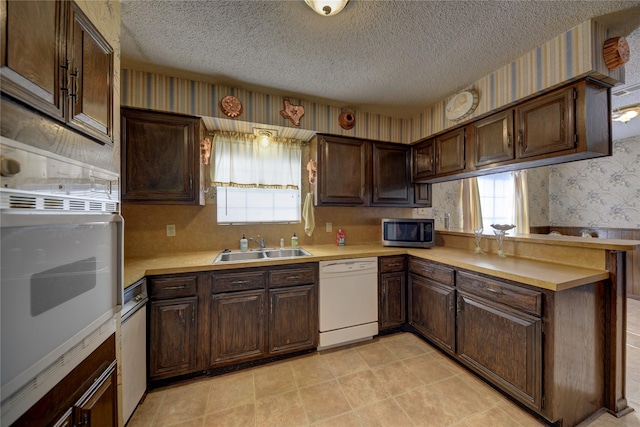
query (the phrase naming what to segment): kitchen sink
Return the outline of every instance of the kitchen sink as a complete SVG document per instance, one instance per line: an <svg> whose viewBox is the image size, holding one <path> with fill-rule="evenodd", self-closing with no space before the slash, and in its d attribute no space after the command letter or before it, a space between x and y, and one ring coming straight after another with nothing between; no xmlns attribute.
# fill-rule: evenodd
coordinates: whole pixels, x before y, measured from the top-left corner
<svg viewBox="0 0 640 427"><path fill-rule="evenodd" d="M292 257L311 256L311 254L305 250L301 248L297 248L295 249L278 249L267 251L265 251L267 258L285 258Z"/></svg>
<svg viewBox="0 0 640 427"><path fill-rule="evenodd" d="M214 264L223 263L245 262L267 260L277 258L295 258L299 257L312 256L312 254L301 248L297 248L279 249L272 248L268 249L247 251L247 252L225 250L218 254L213 262Z"/></svg>

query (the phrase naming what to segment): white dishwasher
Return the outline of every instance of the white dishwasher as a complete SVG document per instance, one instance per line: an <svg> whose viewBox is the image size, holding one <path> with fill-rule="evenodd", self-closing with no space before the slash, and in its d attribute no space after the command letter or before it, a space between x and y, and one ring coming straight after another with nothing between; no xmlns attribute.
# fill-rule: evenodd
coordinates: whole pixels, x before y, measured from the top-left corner
<svg viewBox="0 0 640 427"><path fill-rule="evenodd" d="M362 258L319 262L319 350L368 339L378 334L378 263L376 257Z"/></svg>

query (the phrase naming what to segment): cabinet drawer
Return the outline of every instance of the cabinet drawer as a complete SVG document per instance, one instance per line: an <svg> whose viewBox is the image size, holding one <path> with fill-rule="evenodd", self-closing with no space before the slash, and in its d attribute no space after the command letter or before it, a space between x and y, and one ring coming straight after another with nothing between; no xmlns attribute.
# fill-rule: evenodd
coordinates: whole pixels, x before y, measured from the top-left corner
<svg viewBox="0 0 640 427"><path fill-rule="evenodd" d="M256 289L260 289L265 287L265 273L262 271L251 272L247 271L247 272L226 273L220 274L215 274L213 277L212 293L217 293L233 291L238 291Z"/></svg>
<svg viewBox="0 0 640 427"><path fill-rule="evenodd" d="M444 284L452 286L454 285L454 271L453 269L440 264L411 257L409 260L409 271Z"/></svg>
<svg viewBox="0 0 640 427"><path fill-rule="evenodd" d="M269 271L269 285L271 288L314 283L315 281L315 272L313 267L304 267L300 268L295 268Z"/></svg>
<svg viewBox="0 0 640 427"><path fill-rule="evenodd" d="M404 256L390 256L386 257L379 257L379 267L380 273L393 272L397 271L401 271L405 269L405 265Z"/></svg>
<svg viewBox="0 0 640 427"><path fill-rule="evenodd" d="M195 295L197 291L197 276L181 276L177 277L160 277L151 279L151 284L149 293L151 298L170 298Z"/></svg>
<svg viewBox="0 0 640 427"><path fill-rule="evenodd" d="M463 272L458 272L457 281L458 289L473 294L491 301L497 302L540 316L542 313L542 293L528 289L520 288L516 286Z"/></svg>

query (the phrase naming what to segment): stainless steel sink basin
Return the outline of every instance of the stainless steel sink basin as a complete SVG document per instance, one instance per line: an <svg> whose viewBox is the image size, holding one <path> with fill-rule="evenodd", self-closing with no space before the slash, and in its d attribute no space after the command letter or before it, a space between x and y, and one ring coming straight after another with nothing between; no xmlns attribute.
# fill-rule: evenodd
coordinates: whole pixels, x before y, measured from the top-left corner
<svg viewBox="0 0 640 427"><path fill-rule="evenodd" d="M311 256L311 254L305 250L301 248L294 249L276 249L264 252L268 258L285 258L292 257Z"/></svg>
<svg viewBox="0 0 640 427"><path fill-rule="evenodd" d="M279 258L294 258L308 256L312 256L312 254L301 248L276 249L270 248L270 249L247 251L248 252L234 251L224 251L218 254L213 263L227 263L257 261Z"/></svg>

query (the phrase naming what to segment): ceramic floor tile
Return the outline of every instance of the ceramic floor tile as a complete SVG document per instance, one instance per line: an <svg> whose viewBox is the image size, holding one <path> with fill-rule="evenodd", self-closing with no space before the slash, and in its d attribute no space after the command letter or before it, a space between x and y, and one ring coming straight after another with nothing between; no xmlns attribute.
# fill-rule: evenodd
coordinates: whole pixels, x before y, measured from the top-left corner
<svg viewBox="0 0 640 427"><path fill-rule="evenodd" d="M358 408L390 397L383 384L379 382L374 374L370 370L366 370L339 378L338 381L346 397L353 408Z"/></svg>
<svg viewBox="0 0 640 427"><path fill-rule="evenodd" d="M330 381L314 385L300 389L300 396L309 422L313 423L324 419L333 417L350 411L351 407L345 395L341 390L337 380Z"/></svg>
<svg viewBox="0 0 640 427"><path fill-rule="evenodd" d="M408 368L404 365L402 361L397 361L379 367L373 370L374 373L377 379L392 396L400 394L422 385L422 381Z"/></svg>
<svg viewBox="0 0 640 427"><path fill-rule="evenodd" d="M400 407L395 400L390 398L380 402L366 406L356 411L356 412L360 418L362 426L367 427L406 427L413 426L414 424L407 415Z"/></svg>
<svg viewBox="0 0 640 427"><path fill-rule="evenodd" d="M509 416L506 412L497 407L492 407L484 411L479 413L464 420L462 424L469 427L513 427L514 423L514 419Z"/></svg>
<svg viewBox="0 0 640 427"><path fill-rule="evenodd" d="M429 386L424 385L394 398L400 408L405 412L416 426L431 427L439 427L451 425L462 420L463 417L458 414L458 408L452 407L441 399L436 393L428 388Z"/></svg>
<svg viewBox="0 0 640 427"><path fill-rule="evenodd" d="M404 359L417 356L423 354L430 350L428 346L414 339L415 338L412 334L404 333L406 334L401 334L397 337L392 336L385 340L381 340L382 344L399 359Z"/></svg>
<svg viewBox="0 0 640 427"><path fill-rule="evenodd" d="M538 420L534 417L525 411L521 409L517 406L511 403L506 399L496 405L498 407L506 413L513 419L514 419L518 426L527 427L537 427L541 426L545 424Z"/></svg>
<svg viewBox="0 0 640 427"><path fill-rule="evenodd" d="M334 351L321 355L327 362L331 368L335 376L339 377L361 371L369 368L367 365L357 352L352 348L349 349Z"/></svg>
<svg viewBox="0 0 640 427"><path fill-rule="evenodd" d="M391 352L385 345L379 342L375 342L358 347L355 350L370 368L382 365L398 360L398 357Z"/></svg>
<svg viewBox="0 0 640 427"><path fill-rule="evenodd" d="M255 398L254 375L252 371L234 373L212 378L210 382L210 386L209 397L206 412L214 412L230 408L236 406L245 405L253 402Z"/></svg>
<svg viewBox="0 0 640 427"><path fill-rule="evenodd" d="M299 388L330 380L335 378L332 370L326 358L316 354L312 355L304 356L298 359L291 361L291 365L296 383Z"/></svg>
<svg viewBox="0 0 640 427"><path fill-rule="evenodd" d="M402 363L419 378L426 384L427 384L457 375L455 373L448 369L441 363L429 355L424 353L423 355L407 359L402 360Z"/></svg>
<svg viewBox="0 0 640 427"><path fill-rule="evenodd" d="M218 412L207 414L201 427L248 427L255 426L255 408L254 403L250 404L239 406Z"/></svg>
<svg viewBox="0 0 640 427"><path fill-rule="evenodd" d="M361 427L362 425L360 419L357 415L352 412L341 415L314 423L312 427Z"/></svg>
<svg viewBox="0 0 640 427"><path fill-rule="evenodd" d="M427 387L439 396L445 402L450 406L457 409L457 413L464 417L468 417L472 415L483 411L487 409L492 405L486 397L476 390L470 387L459 377L453 377L442 381L430 384Z"/></svg>
<svg viewBox="0 0 640 427"><path fill-rule="evenodd" d="M303 426L307 425L307 419L298 390L296 390L265 398L256 401L256 426L266 427L277 426Z"/></svg>
<svg viewBox="0 0 640 427"><path fill-rule="evenodd" d="M286 363L279 363L274 365L268 365L258 368L254 371L255 391L255 398L260 399L269 396L293 390L297 388L292 369L290 364Z"/></svg>
<svg viewBox="0 0 640 427"><path fill-rule="evenodd" d="M154 425L164 426L197 417L201 417L205 414L210 386L207 382L199 382L194 384L185 384L165 391L164 397L161 405L157 412Z"/></svg>

